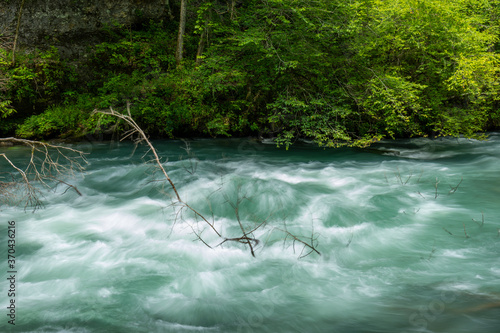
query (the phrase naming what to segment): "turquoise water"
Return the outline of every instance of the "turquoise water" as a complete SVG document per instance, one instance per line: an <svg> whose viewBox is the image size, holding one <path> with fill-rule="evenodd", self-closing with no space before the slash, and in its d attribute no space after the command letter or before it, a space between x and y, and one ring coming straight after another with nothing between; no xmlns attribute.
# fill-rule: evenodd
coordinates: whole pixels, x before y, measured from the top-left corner
<svg viewBox="0 0 500 333"><path fill-rule="evenodd" d="M487 142L461 139L428 140L424 139L378 143L368 150L345 149L325 150L301 142L288 151L277 149L271 142L260 143L250 140L190 140L188 151L183 141L154 142L182 198L209 219L227 237L241 237L235 206L243 226L249 229L266 221L256 232L255 259L245 245L230 241L218 246L221 241L208 226L171 203L172 194L152 165L144 164L146 148L126 143L89 143L75 146L89 153L85 175L66 179L76 185L83 196L62 187L44 193L45 207L33 213L19 208L1 207L0 235L2 256L7 257L7 221L16 220L16 326L7 323L9 281L2 279L0 332L31 332L500 332L500 134L492 134ZM278 230L286 228L296 236L316 240L319 254L304 255L302 246ZM1 150L20 161L26 152L19 147ZM6 258L0 269L7 276ZM210 247L197 240L197 233Z"/></svg>

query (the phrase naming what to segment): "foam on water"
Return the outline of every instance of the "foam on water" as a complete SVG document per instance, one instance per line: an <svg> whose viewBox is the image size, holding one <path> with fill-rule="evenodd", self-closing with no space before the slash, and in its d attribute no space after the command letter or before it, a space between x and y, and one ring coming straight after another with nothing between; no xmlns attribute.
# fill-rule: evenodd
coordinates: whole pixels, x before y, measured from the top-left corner
<svg viewBox="0 0 500 333"><path fill-rule="evenodd" d="M234 242L223 243L207 226L185 211L178 215L170 192L150 176L152 169L142 164L142 148L131 158L132 145L123 144L84 146L91 151L87 175L74 181L84 196L60 188L45 195L46 207L32 214L8 207L0 212L3 219L17 221L19 258L19 327L24 332L398 332L496 332L500 324L496 297L499 293L500 255L498 188L500 184L500 137L494 134L488 142L420 139L375 145L372 151L324 150L304 145L290 151L276 150L273 145L234 140L221 141L199 140L190 145L198 160L177 159L183 151L176 142L156 143L161 155L184 200L215 222L215 226L230 237L237 237L240 232L235 206L244 226L250 228L265 220L266 224L253 235L262 241L255 246L256 258L252 257L245 245ZM273 228L284 228L285 222L287 230L306 240L316 236L321 256L313 254L301 259L302 247ZM6 225L1 223L1 244L6 244ZM199 232L212 249L197 240ZM195 164L196 174L185 172ZM6 322L0 322L0 329L7 329ZM0 305L4 308L8 305L2 297Z"/></svg>

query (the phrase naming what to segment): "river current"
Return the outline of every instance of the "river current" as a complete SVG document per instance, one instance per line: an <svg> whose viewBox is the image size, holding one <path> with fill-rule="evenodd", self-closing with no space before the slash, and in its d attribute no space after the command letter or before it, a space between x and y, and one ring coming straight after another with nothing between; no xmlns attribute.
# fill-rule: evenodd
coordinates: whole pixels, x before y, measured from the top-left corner
<svg viewBox="0 0 500 333"><path fill-rule="evenodd" d="M173 204L173 193L148 159L147 148L129 143L105 142L84 143L72 146L88 153L86 172L64 179L78 188L82 195L62 186L43 192L44 207L33 212L19 207L0 207L1 285L0 332L414 332L500 332L500 134L492 133L486 141L447 138L438 140L422 139L380 142L367 149L322 149L307 143L298 143L288 150L277 149L273 143L239 139L153 142L182 199L206 218L227 238L242 237L240 224L258 241L252 241L255 258L246 244L233 241L222 242L210 226L185 209ZM16 222L16 326L8 324L9 288L7 261L8 221ZM0 148L19 162L26 153L21 147ZM320 255L314 252L292 237L314 244Z"/></svg>

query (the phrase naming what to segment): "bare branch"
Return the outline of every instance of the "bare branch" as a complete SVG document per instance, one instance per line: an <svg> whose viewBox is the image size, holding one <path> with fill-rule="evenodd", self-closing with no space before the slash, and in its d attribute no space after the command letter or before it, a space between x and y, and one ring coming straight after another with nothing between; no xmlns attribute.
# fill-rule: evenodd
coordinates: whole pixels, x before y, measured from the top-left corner
<svg viewBox="0 0 500 333"><path fill-rule="evenodd" d="M465 236L466 238L470 238L471 237L467 234L465 224L464 222L463 224Z"/></svg>
<svg viewBox="0 0 500 333"><path fill-rule="evenodd" d="M462 177L459 183L454 187L453 188L450 184L450 188L451 188L449 192L449 194L451 194L455 193L462 182L463 181L463 177Z"/></svg>
<svg viewBox="0 0 500 333"><path fill-rule="evenodd" d="M78 189L77 187L62 180L52 177L52 178L60 183L65 184L67 187L63 194L67 192L70 189L68 188L73 188L76 193L80 196L82 196L82 194Z"/></svg>
<svg viewBox="0 0 500 333"><path fill-rule="evenodd" d="M260 245L260 240L254 237L254 232L267 224L272 212L262 221L255 223L252 228L247 228L241 215L241 204L246 200L250 200L245 194L241 195L241 185L237 187L237 191L236 200L231 200L224 192L222 195L226 203L232 207L237 222L241 233L238 237L225 237L215 226L215 219L210 201L208 199L208 205L212 215L211 221L196 209L182 199L176 187L164 167L160 159L156 150L145 133L133 119L130 110L130 104L127 102L127 114L123 114L116 111L112 107L108 110L94 110L94 113L99 113L105 115L110 115L126 122L131 128L125 132L122 140L129 137L138 136L133 140L136 144L141 143L145 143L149 148L145 155L150 154L154 155L152 161L161 172L163 176L168 182L175 195L175 199L171 206L179 207L175 213L174 225L179 219L183 219L183 214L184 210L188 211L193 214L196 222L192 223L188 223L196 237L200 241L208 247L212 248L201 235L207 228L199 229L197 223L202 222L212 230L216 236L223 240L216 246L221 246L227 242L235 242L247 245L251 253L255 258L255 246ZM318 242L313 230L309 242L293 234L287 230L285 225L285 229L275 228L285 233L285 240L289 238L293 239L293 244L300 243L304 246L301 253L302 258L314 252L320 254L315 245ZM194 156L189 145L186 141L184 149L191 160ZM192 164L186 170L192 175L196 170L196 166ZM222 187L209 194L211 195L221 190ZM309 250L305 255L304 250Z"/></svg>
<svg viewBox="0 0 500 333"><path fill-rule="evenodd" d="M72 148L43 142L15 138L10 137L8 138L0 138L0 142L5 143L21 144L30 148L30 151L26 166L22 167L13 162L6 153L1 153L0 157L4 159L13 170L14 173L19 175L22 179L17 179L13 176L11 182L3 182L1 187L0 198L5 203L19 201L25 201L25 208L31 207L35 210L39 208L43 205L39 198L41 193L39 189L35 184L40 184L44 187L50 187L48 181L55 181L58 183L62 183L74 189L80 196L81 194L76 187L60 179L61 175L73 175L77 172L82 172L87 161L83 152ZM8 189L21 186L20 191L16 191L16 195ZM19 200L14 199L21 192L25 193L20 196Z"/></svg>
<svg viewBox="0 0 500 333"><path fill-rule="evenodd" d="M438 185L440 182L436 176L435 187L435 200L438 196Z"/></svg>
<svg viewBox="0 0 500 333"><path fill-rule="evenodd" d="M480 223L473 218L472 219L473 221L481 227L484 225L484 214L485 213L481 212L482 216L482 220L481 223Z"/></svg>
<svg viewBox="0 0 500 333"><path fill-rule="evenodd" d="M318 254L318 255L322 255L321 254L316 248L314 244L317 238L313 238L313 233L311 236L311 240L312 242L310 244L304 241L285 229L278 228L274 228L286 234L286 237L291 237L294 241L298 242L304 245L305 248L309 248L311 251L307 254L303 256L301 256L301 258L306 256L312 252L314 252Z"/></svg>
<svg viewBox="0 0 500 333"><path fill-rule="evenodd" d="M144 132L132 118L130 115L129 115L125 115L115 111L110 107L110 111L104 110L94 110L94 113L100 113L106 115L110 115L123 120L130 126L133 128L126 133L126 138L134 134L138 134L139 138L135 141L136 143L145 142L154 156L154 160L169 183L177 198L179 202L183 202L174 184L168 175L162 164L160 159L155 149ZM127 102L127 109L128 113L130 114L130 106Z"/></svg>
<svg viewBox="0 0 500 333"><path fill-rule="evenodd" d="M177 201L182 204L209 225L213 231L218 235L216 236L222 237L218 231L213 224L208 221L205 217L192 207L182 200L177 190L175 185L167 173L158 155L156 150L150 141L145 133L133 119L130 115L130 105L131 104L127 103L127 111L128 115L120 114L122 113L117 112L110 107L110 111L104 110L94 110L94 113L98 113L106 115L110 115L123 120L130 126L133 128L126 133L127 137L134 134L138 134L139 138L134 141L137 143L145 142L154 157L153 161L154 161L161 172L167 180L175 194Z"/></svg>
<svg viewBox="0 0 500 333"><path fill-rule="evenodd" d="M346 247L349 247L350 243L351 244L353 237L354 234L351 234L351 236L346 245Z"/></svg>
<svg viewBox="0 0 500 333"><path fill-rule="evenodd" d="M411 178L413 174L413 171L411 171L410 174L407 179L404 183L405 186Z"/></svg>
<svg viewBox="0 0 500 333"><path fill-rule="evenodd" d="M443 227L443 230L449 234L453 236L453 235L450 231Z"/></svg>

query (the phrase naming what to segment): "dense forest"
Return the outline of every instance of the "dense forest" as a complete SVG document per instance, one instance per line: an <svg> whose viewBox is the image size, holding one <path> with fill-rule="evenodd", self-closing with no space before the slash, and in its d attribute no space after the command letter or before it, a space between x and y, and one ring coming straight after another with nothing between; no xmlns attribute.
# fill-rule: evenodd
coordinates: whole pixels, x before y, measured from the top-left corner
<svg viewBox="0 0 500 333"><path fill-rule="evenodd" d="M251 135L275 138L278 145L287 147L299 138L306 138L329 148L343 145L364 146L383 138L461 135L475 137L500 125L500 64L499 51L500 21L500 0L405 0L393 1L371 0L276 0L220 1L183 0L169 3L170 14L162 20L145 20L133 25L102 26L104 41L88 47L87 56L80 59L63 58L56 46L27 49L3 46L0 50L0 135L39 139L62 138L76 139L97 133L112 133L125 124L116 123L116 118L94 114L92 110L112 108L124 111L129 102L131 115L150 137L236 136Z"/></svg>

